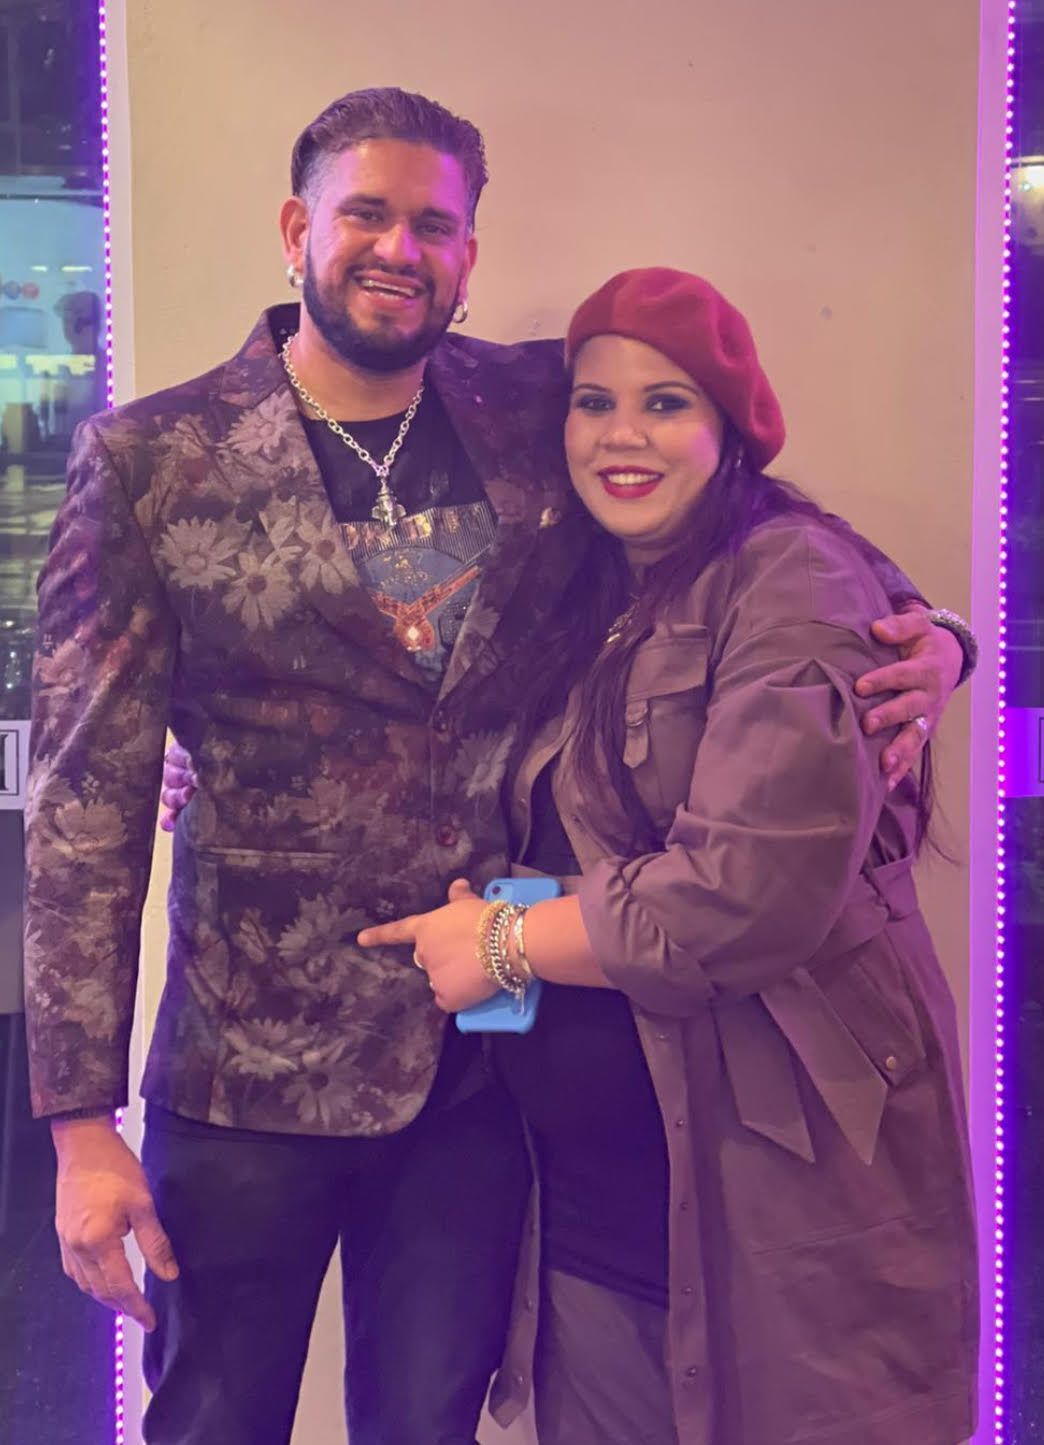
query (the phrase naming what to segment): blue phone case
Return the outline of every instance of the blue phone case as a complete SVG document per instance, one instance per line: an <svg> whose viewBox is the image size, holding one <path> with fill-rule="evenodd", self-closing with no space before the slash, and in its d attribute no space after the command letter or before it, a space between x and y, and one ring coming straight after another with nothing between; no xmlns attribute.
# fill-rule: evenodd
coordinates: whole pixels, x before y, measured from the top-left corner
<svg viewBox="0 0 1044 1445"><path fill-rule="evenodd" d="M542 986L538 979L528 987L521 1003L507 991L501 990L489 999L456 1015L457 1029L463 1033L487 1032L528 1033L535 1023ZM529 904L560 896L562 888L553 877L530 877L526 878L500 878L492 880L484 891L484 899Z"/></svg>

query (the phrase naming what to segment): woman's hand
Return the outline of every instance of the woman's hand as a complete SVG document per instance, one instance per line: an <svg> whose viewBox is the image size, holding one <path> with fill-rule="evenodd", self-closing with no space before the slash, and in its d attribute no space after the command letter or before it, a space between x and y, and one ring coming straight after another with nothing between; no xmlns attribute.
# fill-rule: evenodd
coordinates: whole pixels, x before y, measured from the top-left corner
<svg viewBox="0 0 1044 1445"><path fill-rule="evenodd" d="M863 719L864 730L871 734L896 725L902 728L881 755L890 790L896 786L916 762L927 739L934 732L960 676L964 658L960 644L952 633L929 622L924 608L912 605L908 611L875 621L871 629L879 641L899 647L900 660L862 676L855 685L860 697L891 691L897 694L867 712ZM912 721L923 717L924 725Z"/></svg>
<svg viewBox="0 0 1044 1445"><path fill-rule="evenodd" d="M415 964L426 972L438 1007L448 1013L458 1012L493 996L498 988L483 970L477 956L477 933L479 919L486 905L465 880L457 880L449 886L449 904L431 912L415 915L360 931L357 942L363 947L407 944L413 947Z"/></svg>

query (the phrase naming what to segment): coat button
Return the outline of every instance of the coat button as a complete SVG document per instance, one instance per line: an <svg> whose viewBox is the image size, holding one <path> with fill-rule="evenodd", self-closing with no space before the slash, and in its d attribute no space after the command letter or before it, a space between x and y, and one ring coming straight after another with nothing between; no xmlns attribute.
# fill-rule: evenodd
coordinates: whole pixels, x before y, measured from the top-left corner
<svg viewBox="0 0 1044 1445"><path fill-rule="evenodd" d="M437 709L432 716L432 726L435 733L441 737L445 737L449 732L449 724L445 711L441 709Z"/></svg>
<svg viewBox="0 0 1044 1445"><path fill-rule="evenodd" d="M893 1072L899 1068L899 1060L894 1054L888 1056L885 1060L885 1066L888 1071Z"/></svg>
<svg viewBox="0 0 1044 1445"><path fill-rule="evenodd" d="M459 835L457 830L449 824L438 827L435 837L439 846L447 848L454 846L458 840Z"/></svg>
<svg viewBox="0 0 1044 1445"><path fill-rule="evenodd" d="M684 1296L692 1296L694 1292L693 1286L689 1285L683 1285L681 1292Z"/></svg>
<svg viewBox="0 0 1044 1445"><path fill-rule="evenodd" d="M679 1203L679 1209L684 1212L689 1210L690 1205L688 1200L681 1200Z"/></svg>
<svg viewBox="0 0 1044 1445"><path fill-rule="evenodd" d="M696 1365L691 1365L685 1369L685 1374L688 1379L695 1378L699 1373L699 1369Z"/></svg>
<svg viewBox="0 0 1044 1445"><path fill-rule="evenodd" d="M676 1128L684 1128L686 1122L684 1118L677 1118L674 1122Z"/></svg>

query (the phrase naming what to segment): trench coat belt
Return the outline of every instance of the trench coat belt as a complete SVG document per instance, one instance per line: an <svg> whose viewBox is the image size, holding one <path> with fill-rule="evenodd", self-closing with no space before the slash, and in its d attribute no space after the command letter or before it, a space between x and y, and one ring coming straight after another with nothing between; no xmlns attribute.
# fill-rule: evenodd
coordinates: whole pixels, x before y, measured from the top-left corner
<svg viewBox="0 0 1044 1445"><path fill-rule="evenodd" d="M831 970L828 965L878 935L889 923L914 914L918 906L908 859L862 872L845 909L810 962L757 996L714 1008L726 1067L740 1122L811 1164L816 1158L798 1086L794 1056L799 1060L820 1098L860 1159L871 1164L889 1088L901 1082L922 1058L921 1048L858 969ZM844 1022L820 982L829 976L850 1003Z"/></svg>
<svg viewBox="0 0 1044 1445"><path fill-rule="evenodd" d="M858 1038L835 1010L815 974L879 934L889 923L913 915L919 909L912 876L912 857L866 870L858 876L847 904L822 945L807 963L756 996L714 1007L725 1063L740 1122L811 1164L816 1158L797 1082L795 1054L848 1142L865 1164L871 1163L889 1088L901 1082L921 1058L919 1044L900 1026L871 986L853 976L841 985L854 1003L848 1017L863 1016L867 1028L863 1038ZM513 863L512 877L548 876L535 869ZM558 878L564 893L575 893L580 879L574 876Z"/></svg>

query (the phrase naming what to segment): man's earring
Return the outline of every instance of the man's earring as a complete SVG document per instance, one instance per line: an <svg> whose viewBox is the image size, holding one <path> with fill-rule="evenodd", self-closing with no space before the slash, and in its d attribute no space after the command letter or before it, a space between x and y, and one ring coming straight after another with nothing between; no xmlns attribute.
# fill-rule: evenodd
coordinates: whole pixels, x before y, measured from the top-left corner
<svg viewBox="0 0 1044 1445"><path fill-rule="evenodd" d="M289 264L286 269L287 280L292 288L297 289L302 285L303 279L302 275L293 264Z"/></svg>
<svg viewBox="0 0 1044 1445"><path fill-rule="evenodd" d="M459 302L453 314L452 318L453 324L462 325L467 320L469 313L469 305L466 298Z"/></svg>

